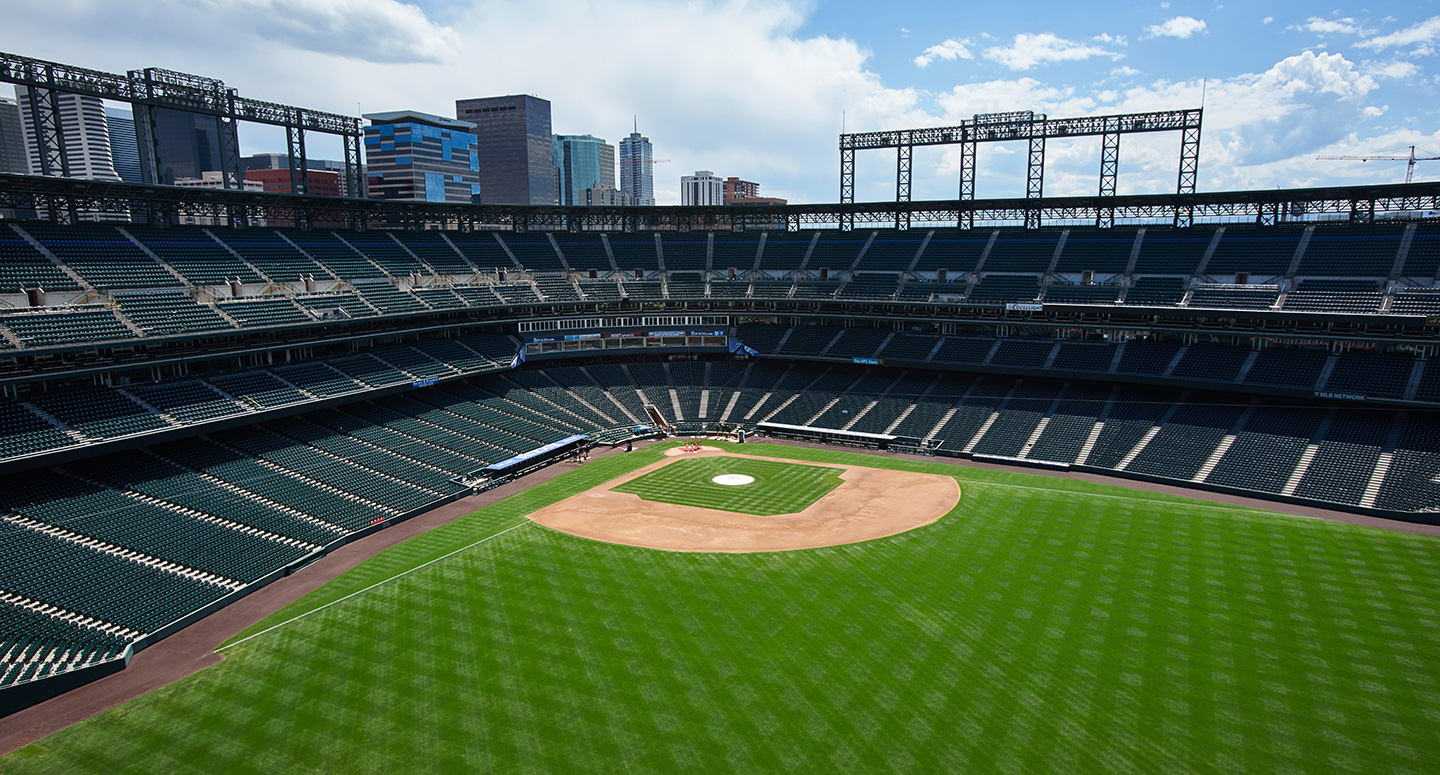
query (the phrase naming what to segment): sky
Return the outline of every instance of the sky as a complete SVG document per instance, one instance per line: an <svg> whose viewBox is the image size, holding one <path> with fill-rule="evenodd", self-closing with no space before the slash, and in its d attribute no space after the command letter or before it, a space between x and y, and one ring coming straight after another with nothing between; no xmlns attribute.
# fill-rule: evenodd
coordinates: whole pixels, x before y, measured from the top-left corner
<svg viewBox="0 0 1440 775"><path fill-rule="evenodd" d="M1232 2L906 2L803 0L663 2L659 0L73 0L0 0L0 47L3 51L113 72L156 66L221 79L247 97L346 114L411 109L453 116L455 99L527 92L550 100L555 133L593 134L616 144L636 124L656 147L655 184L659 204L679 204L679 177L702 169L761 183L761 194L802 202L838 201L838 133L953 125L978 113L1030 110L1058 118L1204 106L1198 189L1205 191L1403 182L1405 162L1317 161L1320 155L1440 154L1440 0L1358 3ZM1122 138L1118 189L1121 194L1175 191L1180 135L1157 133ZM1045 194L1090 195L1098 191L1099 137L1048 143ZM979 146L977 197L1024 196L1025 144L993 143ZM926 147L914 152L913 199L953 199L958 193L958 150ZM894 200L895 151L879 150L857 155L857 200ZM247 123L240 134L243 153L284 152L283 134ZM340 147L330 137L307 135L310 155L337 159ZM1415 180L1440 180L1440 160L1416 164Z"/></svg>

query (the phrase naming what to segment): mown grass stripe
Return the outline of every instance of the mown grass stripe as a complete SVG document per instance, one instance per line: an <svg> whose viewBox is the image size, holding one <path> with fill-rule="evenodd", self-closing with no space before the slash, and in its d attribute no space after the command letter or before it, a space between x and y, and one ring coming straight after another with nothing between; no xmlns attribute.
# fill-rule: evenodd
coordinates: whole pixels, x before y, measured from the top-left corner
<svg viewBox="0 0 1440 775"><path fill-rule="evenodd" d="M496 550L462 552L228 652L223 663L0 760L6 773L282 771L716 772L1427 772L1440 757L1440 640L1440 540L1355 526L1233 509L1088 483L798 448L778 448L772 456L948 474L969 485L952 514L918 530L862 544L783 553L731 554L672 553L587 541L546 530L515 530ZM661 458L637 454L604 459L379 555L281 614L294 616L466 546L535 508Z"/></svg>
<svg viewBox="0 0 1440 775"><path fill-rule="evenodd" d="M349 594L337 600L331 601L253 634L224 644L217 648L217 652L243 643L330 607L339 604L417 571L443 561L455 555L486 543L519 528L535 524L530 522L521 522L505 529L422 564L401 572Z"/></svg>

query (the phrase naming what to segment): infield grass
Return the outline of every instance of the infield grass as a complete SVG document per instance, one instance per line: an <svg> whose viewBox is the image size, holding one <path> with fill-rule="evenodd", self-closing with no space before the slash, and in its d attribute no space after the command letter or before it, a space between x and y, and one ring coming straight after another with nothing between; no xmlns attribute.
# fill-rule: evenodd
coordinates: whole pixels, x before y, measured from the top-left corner
<svg viewBox="0 0 1440 775"><path fill-rule="evenodd" d="M247 632L218 665L0 759L0 771L19 773L501 772L506 773L1070 773L1429 773L1440 756L1440 540L1076 481L798 447L746 444L746 454L954 475L964 495L950 516L913 531L865 543L793 552L742 554L670 553L584 540L526 522L523 514L660 459L657 446L604 458L381 554Z"/></svg>
<svg viewBox="0 0 1440 775"><path fill-rule="evenodd" d="M795 513L801 511L841 484L841 469L726 456L677 459L654 471L611 489L615 491L635 494L646 500L764 516ZM716 484L711 479L722 474L742 474L754 477L755 482L745 485L731 486Z"/></svg>

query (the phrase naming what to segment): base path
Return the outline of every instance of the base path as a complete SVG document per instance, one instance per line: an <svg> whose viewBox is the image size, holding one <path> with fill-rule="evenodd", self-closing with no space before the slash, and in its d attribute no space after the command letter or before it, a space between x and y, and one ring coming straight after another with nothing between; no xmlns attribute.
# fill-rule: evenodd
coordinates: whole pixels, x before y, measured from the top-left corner
<svg viewBox="0 0 1440 775"><path fill-rule="evenodd" d="M956 479L939 475L733 454L710 446L696 452L667 451L668 458L531 513L530 520L560 532L610 543L674 551L705 552L751 552L807 549L854 543L894 535L935 522L958 505L961 493ZM799 513L761 516L645 500L634 494L613 491L613 487L663 467L678 457L745 458L840 469L842 483Z"/></svg>

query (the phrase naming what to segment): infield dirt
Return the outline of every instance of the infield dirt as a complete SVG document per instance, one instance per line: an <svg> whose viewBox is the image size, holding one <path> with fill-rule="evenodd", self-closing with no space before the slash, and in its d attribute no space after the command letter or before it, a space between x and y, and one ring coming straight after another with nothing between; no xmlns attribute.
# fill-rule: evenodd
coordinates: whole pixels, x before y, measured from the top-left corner
<svg viewBox="0 0 1440 775"><path fill-rule="evenodd" d="M666 451L667 459L627 474L532 513L530 519L549 528L585 538L637 547L690 552L751 552L797 550L849 544L894 535L935 522L958 505L961 493L957 480L947 476L735 454L708 445L699 452ZM736 457L843 469L842 484L800 512L761 516L652 501L611 489L662 467L681 457Z"/></svg>

